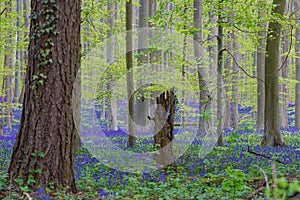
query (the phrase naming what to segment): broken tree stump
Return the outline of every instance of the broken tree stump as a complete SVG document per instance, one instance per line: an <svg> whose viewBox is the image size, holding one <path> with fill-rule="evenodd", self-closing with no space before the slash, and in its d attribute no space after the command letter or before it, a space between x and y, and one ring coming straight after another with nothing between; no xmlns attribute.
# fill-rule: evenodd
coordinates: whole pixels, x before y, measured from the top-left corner
<svg viewBox="0 0 300 200"><path fill-rule="evenodd" d="M174 138L174 132L173 134L174 124L174 116L175 112L174 97L174 90L172 89L168 91L161 93L156 99L157 106L154 113L155 130L154 137L154 147L156 147L159 153L154 157L157 163L162 167L166 167L174 162L174 157L172 147L172 142Z"/></svg>

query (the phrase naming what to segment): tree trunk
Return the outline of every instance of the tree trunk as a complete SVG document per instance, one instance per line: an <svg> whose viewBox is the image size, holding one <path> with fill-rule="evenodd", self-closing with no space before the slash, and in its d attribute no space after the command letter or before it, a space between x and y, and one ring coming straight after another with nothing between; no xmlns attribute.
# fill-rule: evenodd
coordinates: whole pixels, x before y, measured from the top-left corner
<svg viewBox="0 0 300 200"><path fill-rule="evenodd" d="M282 54L286 54L285 56L281 56L280 68L282 65L282 69L280 71L280 76L284 79L284 83L280 84L280 110L279 115L280 113L280 128L288 128L288 112L287 107L289 103L288 100L289 100L288 95L288 83L286 80L288 77L288 68L290 59L289 58L290 55L288 55L290 47L290 41L289 36L291 35L290 31L291 27L289 25L287 30L283 30L282 33L283 37L282 39L283 41ZM289 7L289 3L290 2L286 1L285 12L288 13L290 9Z"/></svg>
<svg viewBox="0 0 300 200"><path fill-rule="evenodd" d="M218 16L218 55L217 74L217 119L218 127L217 125L218 142L218 146L223 146L224 142L223 141L223 133L222 135L223 129L223 80L222 76L223 64L223 36L222 17L220 13ZM217 11L221 12L223 0L219 0L219 10Z"/></svg>
<svg viewBox="0 0 300 200"><path fill-rule="evenodd" d="M25 183L31 175L36 182L30 186L35 189L40 186L44 188L48 187L51 182L57 188L62 186L68 187L70 191L76 192L74 172L74 157L75 151L74 146L76 135L75 121L73 116L74 112L72 94L74 90L74 86L80 65L80 18L81 0L67 1L63 1L55 0L54 2L31 0L32 16L37 16L31 18L28 66L26 73L25 92L25 96L20 127L13 149L12 157L8 172L10 184L16 185L14 181L17 178L21 178ZM57 19L49 23L45 28L41 26L51 17ZM45 12L45 11L53 10L53 12Z"/></svg>
<svg viewBox="0 0 300 200"><path fill-rule="evenodd" d="M224 92L225 90L224 99L225 104L224 109L224 113L223 128L229 128L230 124L230 109L231 101L229 93L230 91L229 85L231 76L230 73L231 69L232 57L229 55L227 55L225 59L224 66L224 72L225 76L224 81ZM232 35L231 31L228 31L227 34L227 42L226 46L228 49L232 49ZM232 21L230 17L229 19L229 23Z"/></svg>
<svg viewBox="0 0 300 200"><path fill-rule="evenodd" d="M148 32L145 28L149 27L149 22L148 24L147 19L149 16L149 5L147 0L140 0L139 15L139 21L138 42L138 56L139 54L138 61L138 71L140 75L140 77L138 80L138 94L136 98L136 99L135 122L139 131L143 131L147 124L147 116L149 116L149 103L150 103L149 99L145 99L145 92L147 92L143 89L144 83L144 73L148 67L148 61L147 56L145 53L148 46L148 36L149 36Z"/></svg>
<svg viewBox="0 0 300 200"><path fill-rule="evenodd" d="M237 129L239 125L238 106L239 95L238 94L238 79L239 81L238 72L238 64L235 62L233 62L232 71L233 71L232 82L232 88L231 107L231 117L232 127L233 129ZM235 31L232 32L233 46L233 53L237 62L240 63L241 58L240 55L239 50L240 47L238 41L238 37L235 32Z"/></svg>
<svg viewBox="0 0 300 200"><path fill-rule="evenodd" d="M114 96L113 86L114 82L114 78L112 73L111 70L108 70L108 81L107 85L108 99L107 98L108 106L108 118L107 122L108 130L118 130L117 117L117 101ZM114 18L115 16L114 11L115 13L114 8L113 1L109 1L107 7L107 11L109 12L108 21L108 26L109 24L110 28L108 31L107 36L109 38L107 41L107 63L109 68L111 68L111 66L114 62L115 44L115 39L113 35L112 35L114 27Z"/></svg>
<svg viewBox="0 0 300 200"><path fill-rule="evenodd" d="M204 114L206 110L210 110L210 102L208 90L208 86L206 82L207 76L207 72L206 68L202 66L203 64L202 60L204 55L203 48L201 44L202 40L202 28L202 0L194 0L194 27L200 30L198 32L194 34L194 51L197 62L197 71L198 75L199 93L200 91L199 100L199 112L200 114ZM199 131L202 132L206 132L207 126L207 121L206 123L205 118L203 115L199 117Z"/></svg>
<svg viewBox="0 0 300 200"><path fill-rule="evenodd" d="M295 90L295 97L296 95L295 104L295 126L298 128L300 128L300 29L298 26L296 29L295 39L296 39L295 45L296 61L296 78L297 82ZM300 26L300 2L298 1L294 1L294 10L295 8L296 18L299 20L296 20L297 25Z"/></svg>
<svg viewBox="0 0 300 200"><path fill-rule="evenodd" d="M174 99L174 91L172 88L170 91L164 92L159 95L156 99L157 107L155 111L154 118L155 126L154 143L154 147L158 148L159 154L154 156L157 163L161 166L165 166L169 165L174 162L174 157L172 147L172 142L174 138L173 127L174 129L174 116L175 112Z"/></svg>
<svg viewBox="0 0 300 200"><path fill-rule="evenodd" d="M126 1L126 58L127 78L127 96L128 106L127 115L128 131L129 135L128 142L128 147L132 148L135 146L136 142L136 135L134 129L134 101L133 74L133 56L132 41L133 43L132 36L132 0L128 0L130 1Z"/></svg>
<svg viewBox="0 0 300 200"><path fill-rule="evenodd" d="M16 62L15 67L15 79L14 92L13 96L14 102L17 102L19 98L20 90L19 92L20 80L20 75L22 59L21 53L22 55L22 50L23 49L19 48L17 50L16 48L16 53L15 58ZM21 0L17 0L16 11L18 14L17 20L17 24L18 30L20 27L21 8ZM16 44L18 45L20 44L21 34L22 33L19 29L16 34L17 34L16 39Z"/></svg>
<svg viewBox="0 0 300 200"><path fill-rule="evenodd" d="M23 0L23 10L24 28L27 30L24 33L24 37L26 38L28 36L29 32L30 25L29 20L29 14L28 14L30 9L29 4L29 0ZM20 76L22 80L22 86L19 99L19 103L23 103L24 99L25 87L25 73L21 71L20 74ZM24 50L22 53L22 59L26 67L27 65L28 67L28 54L27 50ZM27 68L25 67L21 69L24 70Z"/></svg>
<svg viewBox="0 0 300 200"><path fill-rule="evenodd" d="M218 54L217 37L216 37L218 33L217 32L217 16L211 12L208 13L209 17L209 21L211 25L210 32L208 36L209 42L208 41L209 45L209 77L215 77L218 63ZM212 115L210 121L209 119L209 124L215 124L216 119L216 115ZM211 101L211 109L217 108L216 101Z"/></svg>
<svg viewBox="0 0 300 200"><path fill-rule="evenodd" d="M288 126L288 115L287 111L288 99L288 87L286 79L288 78L288 74L289 58L285 57L287 56L282 56L281 58L280 67L283 66L279 73L282 78L285 79L284 83L282 84L280 84L280 113L279 111L280 117L280 128L287 128ZM284 30L283 33L284 37L283 38L283 45L282 52L283 54L287 54L289 50L289 44L290 46L289 37L289 31Z"/></svg>
<svg viewBox="0 0 300 200"><path fill-rule="evenodd" d="M265 105L264 128L264 136L262 141L262 145L280 146L284 144L281 136L279 122L279 88L278 77L279 61L279 57L281 29L281 23L274 21L276 22L271 21L269 24L269 28L267 40L265 64ZM273 14L283 15L285 8L285 0L273 0Z"/></svg>
<svg viewBox="0 0 300 200"><path fill-rule="evenodd" d="M12 45L15 41L13 40L14 36L14 35L13 31L9 30L8 30L5 42L6 42L5 52L4 57L4 69L9 68L7 69L11 70L7 75L3 76L3 81L2 94L2 98L6 97L5 114L3 111L2 116L2 127L4 120L6 123L6 127L10 129L12 129L12 104L13 98L14 78L13 73L12 71L14 67L15 49L13 49ZM7 11L5 13L5 17L11 20L12 23L12 15L11 17L12 9L12 2L5 2L5 6L7 7ZM4 106L4 99L2 99L2 106Z"/></svg>
<svg viewBox="0 0 300 200"><path fill-rule="evenodd" d="M258 130L260 130L264 129L264 116L265 96L265 87L264 83L265 77L265 59L266 39L266 35L265 28L266 30L266 25L265 23L259 26L261 30L258 33L258 46L256 54L257 54L257 113L256 126ZM267 13L266 12L265 10L259 9L259 16L263 16Z"/></svg>

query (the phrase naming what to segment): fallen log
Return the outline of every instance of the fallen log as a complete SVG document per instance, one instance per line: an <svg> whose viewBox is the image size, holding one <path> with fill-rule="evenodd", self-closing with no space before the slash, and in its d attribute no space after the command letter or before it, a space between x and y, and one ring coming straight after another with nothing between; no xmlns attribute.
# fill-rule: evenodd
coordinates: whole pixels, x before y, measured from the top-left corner
<svg viewBox="0 0 300 200"><path fill-rule="evenodd" d="M199 122L183 122L185 123L178 122L174 122L174 126L199 126Z"/></svg>

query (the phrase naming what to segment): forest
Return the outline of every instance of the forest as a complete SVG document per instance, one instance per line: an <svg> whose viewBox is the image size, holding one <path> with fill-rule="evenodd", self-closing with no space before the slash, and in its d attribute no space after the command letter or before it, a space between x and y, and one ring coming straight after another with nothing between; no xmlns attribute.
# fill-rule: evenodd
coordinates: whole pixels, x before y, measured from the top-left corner
<svg viewBox="0 0 300 200"><path fill-rule="evenodd" d="M15 199L71 199L169 200L206 199L227 200L300 199L300 0L77 0L0 0L0 199L6 200Z"/></svg>

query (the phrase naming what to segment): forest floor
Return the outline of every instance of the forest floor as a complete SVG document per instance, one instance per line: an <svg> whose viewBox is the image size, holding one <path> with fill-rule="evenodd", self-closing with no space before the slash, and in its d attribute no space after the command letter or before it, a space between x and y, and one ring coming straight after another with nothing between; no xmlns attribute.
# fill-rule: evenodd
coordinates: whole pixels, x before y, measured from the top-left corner
<svg viewBox="0 0 300 200"><path fill-rule="evenodd" d="M153 151L153 137L149 135L144 135L137 138L137 146L132 149L127 149L127 142L128 136L124 128L117 131L102 131L99 136L96 128L83 123L82 132L84 141L75 158L75 171L78 194L74 195L68 194L63 190L55 192L49 188L32 191L24 186L20 191L8 190L5 180L7 176L7 169L18 126L17 120L12 130L5 129L0 139L0 199L26 199L26 195L39 199L146 199L167 199L243 199L265 199L273 197L277 199L299 199L300 187L300 130L291 128L281 130L286 146L282 147L264 147L260 145L262 138L262 131L257 131L251 126L244 126L238 130L224 129L224 146L218 147L206 138L196 134L186 145L186 140L178 139L179 149L183 143L186 148L180 153L173 166L169 169L149 170L148 168L134 169L139 161L125 161L126 167L120 163L127 159L124 153L129 152L133 155L145 155L146 152ZM107 144L112 145L121 151L108 151L104 152L103 147L107 148ZM181 137L182 132L175 130L175 138L182 138L186 139L186 135ZM185 128L185 134L193 131ZM131 171L136 170L140 173L135 173Z"/></svg>

